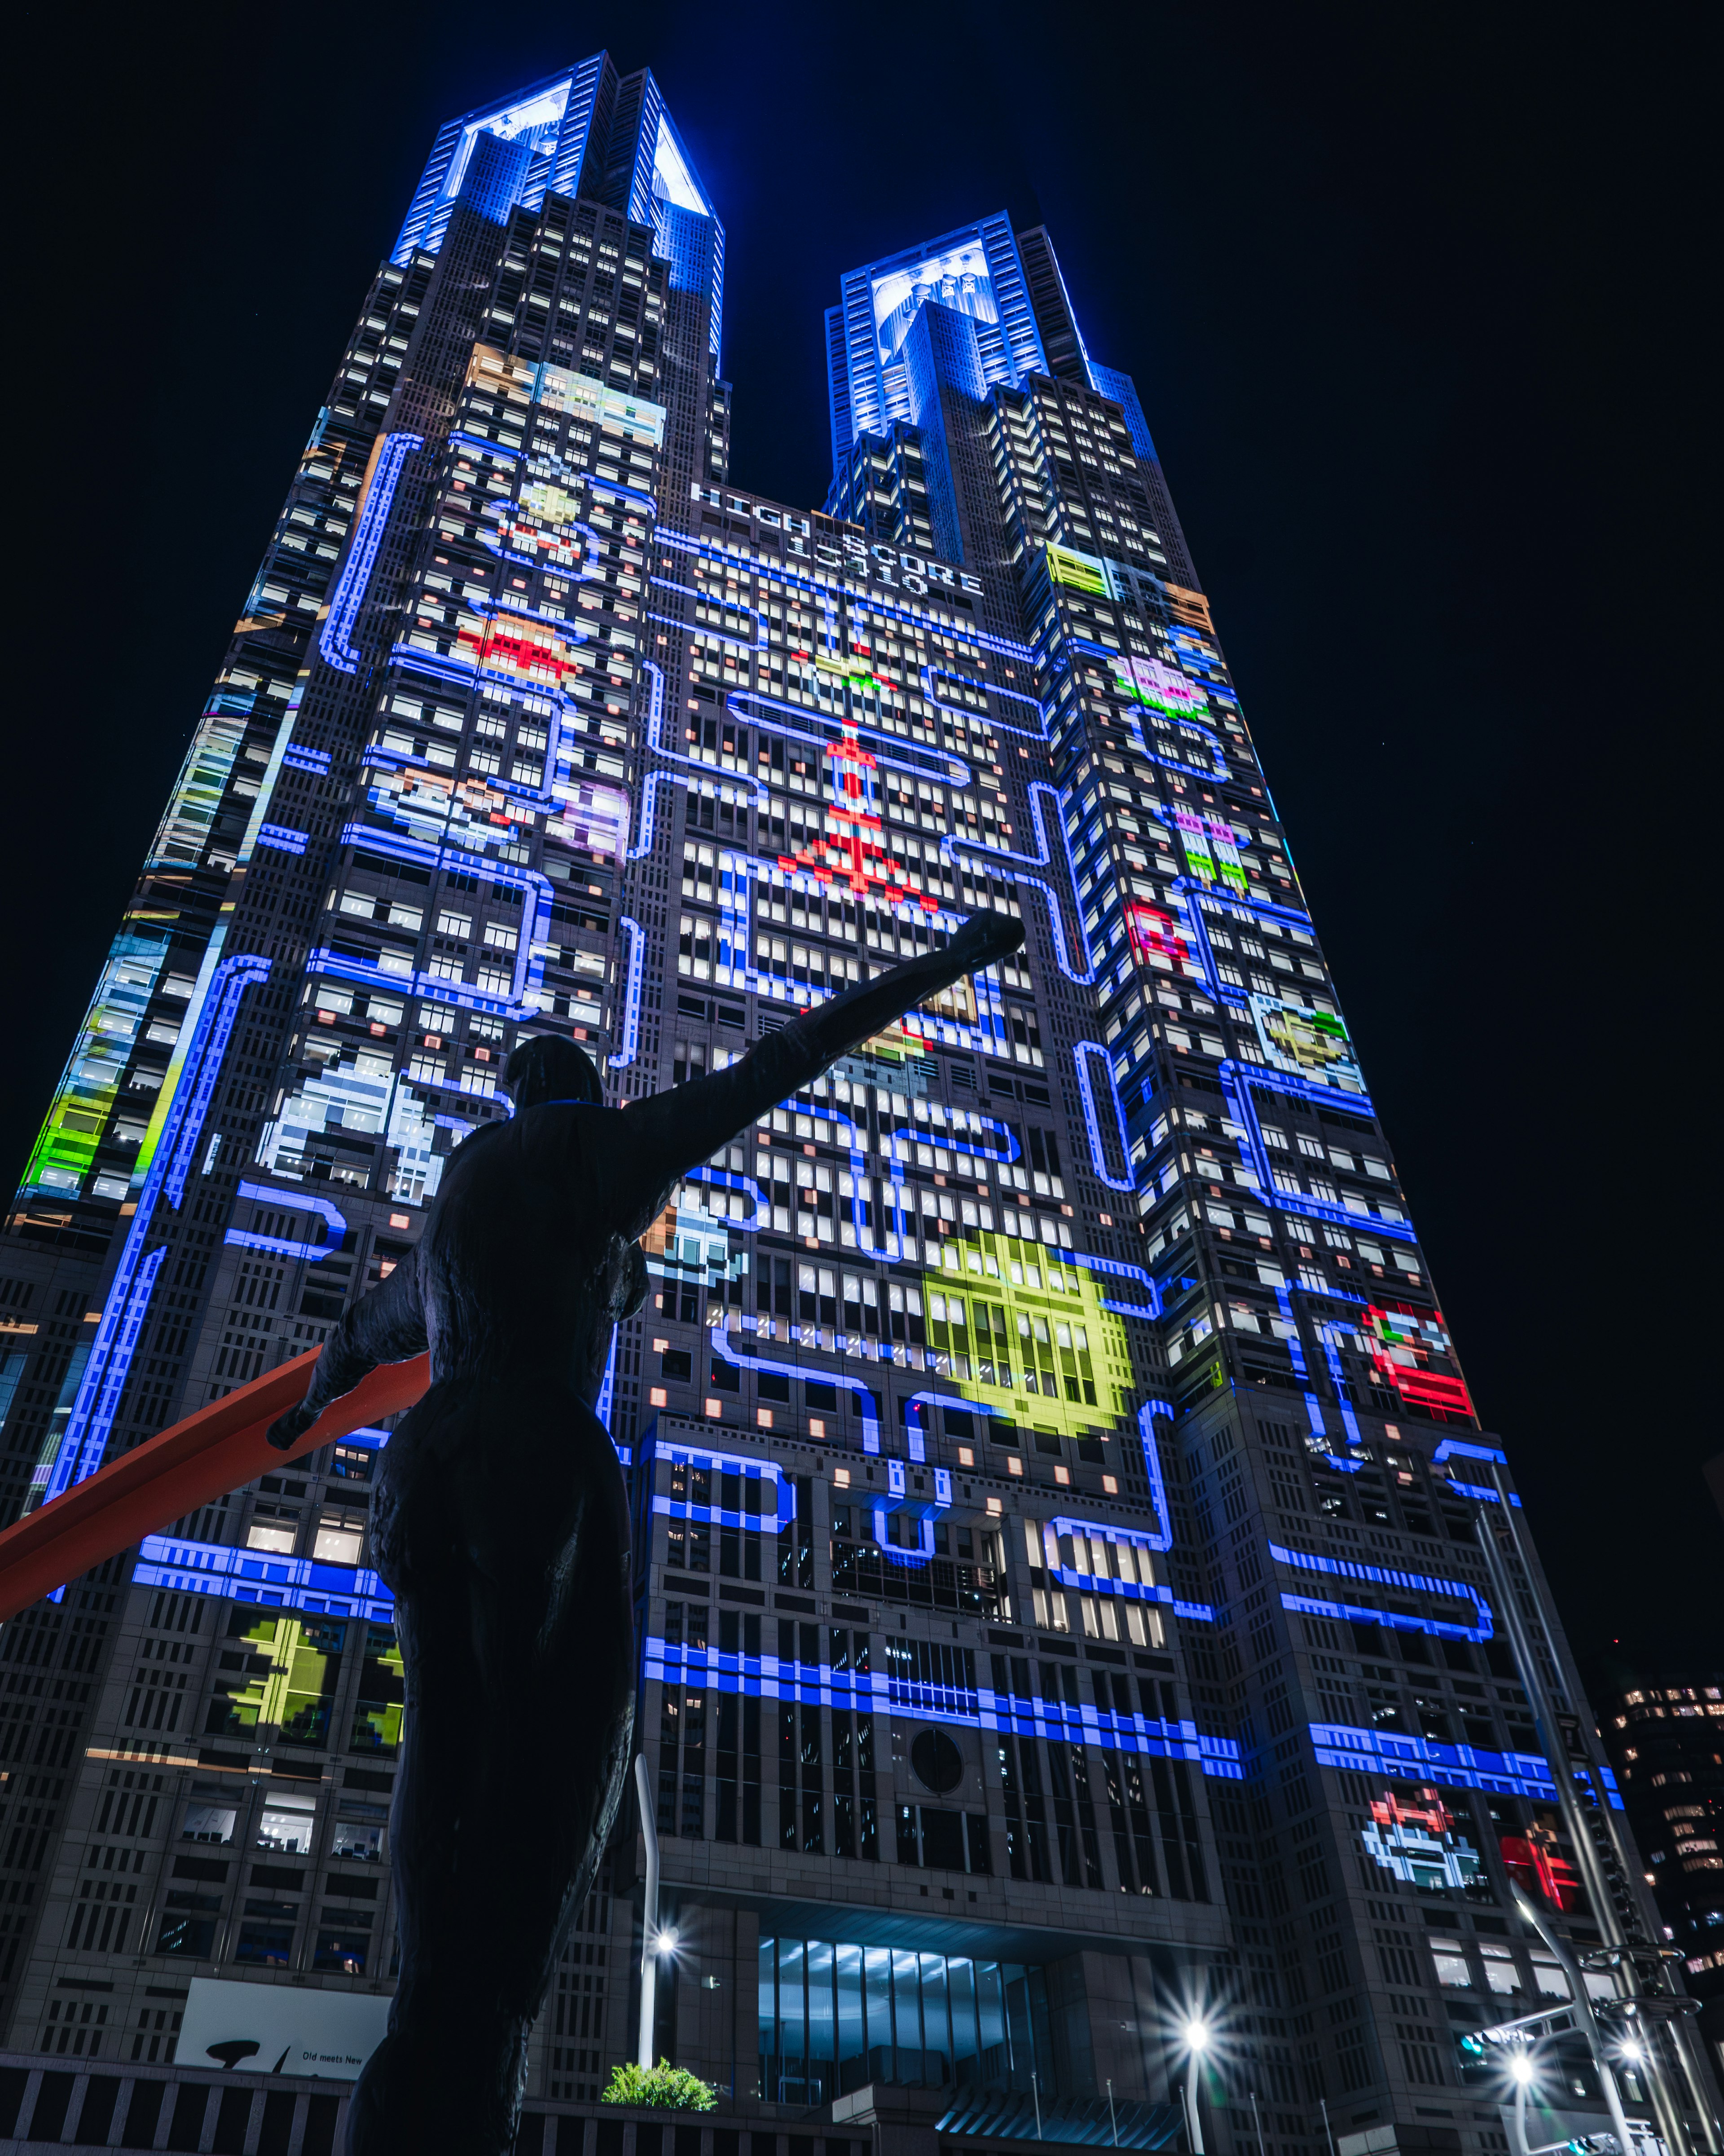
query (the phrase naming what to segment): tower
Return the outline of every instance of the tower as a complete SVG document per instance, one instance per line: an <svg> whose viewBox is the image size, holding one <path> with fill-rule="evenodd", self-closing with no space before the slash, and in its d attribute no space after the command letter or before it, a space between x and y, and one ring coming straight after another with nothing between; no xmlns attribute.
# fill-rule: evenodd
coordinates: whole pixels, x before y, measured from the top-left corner
<svg viewBox="0 0 1724 2156"><path fill-rule="evenodd" d="M1491 2071L1455 2041L1565 1979L1511 1913L1504 1845L1547 1832L1554 1786L1493 1613L1475 1517L1511 1499L1501 1443L1479 1426L1132 382L1090 357L1049 236L995 215L845 275L826 326L834 480L820 512L736 490L720 370L724 231L654 80L599 56L444 126L341 360L8 1222L3 1404L11 1505L51 1498L121 1448L324 1337L346 1302L408 1255L453 1147L505 1106L497 1074L523 1032L568 1029L625 1100L721 1065L802 1007L990 906L1023 915L1025 952L883 1036L683 1184L649 1238L654 1298L618 1336L607 1408L634 1502L644 1743L674 1958L654 2039L767 2133L834 2108L864 2128L911 2089L959 2123L1116 2096L1152 2130L1199 2078L1211 2146L1315 2156L1322 2123L1495 2151ZM286 2015L295 1996L374 2027L393 1964L386 1838L403 1706L389 1595L366 1550L376 1429L176 1523L0 1634L0 2018L13 2052L131 2074L209 2064L218 2010ZM630 1821L573 1936L535 2056L539 2112L576 2118L635 2043L639 1839ZM1583 1761L1590 1722L1553 1625L1551 1666Z"/></svg>

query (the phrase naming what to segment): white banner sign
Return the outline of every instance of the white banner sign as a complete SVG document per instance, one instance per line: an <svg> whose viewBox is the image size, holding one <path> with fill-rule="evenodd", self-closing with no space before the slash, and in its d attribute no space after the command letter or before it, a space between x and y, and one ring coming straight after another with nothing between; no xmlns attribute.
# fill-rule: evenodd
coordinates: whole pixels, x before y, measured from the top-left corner
<svg viewBox="0 0 1724 2156"><path fill-rule="evenodd" d="M280 1984L192 1978L176 2056L179 2065L205 2070L213 2064L233 2071L355 2079L385 2032L391 2001L386 1997Z"/></svg>

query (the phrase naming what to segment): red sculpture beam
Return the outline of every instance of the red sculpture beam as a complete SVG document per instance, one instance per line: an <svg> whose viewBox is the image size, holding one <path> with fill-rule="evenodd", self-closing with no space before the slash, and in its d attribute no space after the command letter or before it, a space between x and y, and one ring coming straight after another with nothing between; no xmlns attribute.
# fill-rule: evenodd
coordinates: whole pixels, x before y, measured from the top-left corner
<svg viewBox="0 0 1724 2156"><path fill-rule="evenodd" d="M51 1591L200 1507L309 1451L413 1405L428 1388L428 1356L378 1368L337 1402L286 1453L269 1447L266 1434L273 1420L305 1397L317 1354L310 1353L276 1368L166 1430L0 1532L0 1621L11 1618Z"/></svg>

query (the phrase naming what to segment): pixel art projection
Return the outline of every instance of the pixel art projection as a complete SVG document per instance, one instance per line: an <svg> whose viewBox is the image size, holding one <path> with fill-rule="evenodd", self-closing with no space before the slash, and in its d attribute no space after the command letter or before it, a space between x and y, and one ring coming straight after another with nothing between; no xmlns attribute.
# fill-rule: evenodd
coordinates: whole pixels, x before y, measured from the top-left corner
<svg viewBox="0 0 1724 2156"><path fill-rule="evenodd" d="M1371 1821L1360 1837L1377 1864L1402 1881L1426 1892L1465 1891L1480 1874L1480 1854L1456 1830L1457 1823L1434 1787L1423 1786L1415 1792L1416 1800L1409 1803L1394 1790L1387 1789L1370 1804Z"/></svg>
<svg viewBox="0 0 1724 2156"><path fill-rule="evenodd" d="M1253 993L1250 1005L1259 1042L1269 1063L1278 1069L1331 1088L1363 1093L1363 1075L1342 1019L1333 1011L1301 1005L1282 998Z"/></svg>

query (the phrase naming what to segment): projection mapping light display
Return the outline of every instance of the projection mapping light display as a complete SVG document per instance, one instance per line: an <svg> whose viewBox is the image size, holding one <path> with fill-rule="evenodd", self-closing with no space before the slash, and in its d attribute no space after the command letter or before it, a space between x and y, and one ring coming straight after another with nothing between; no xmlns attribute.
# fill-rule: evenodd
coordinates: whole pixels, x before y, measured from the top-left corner
<svg viewBox="0 0 1724 2156"><path fill-rule="evenodd" d="M1453 1343L1439 1311L1428 1315L1403 1309L1392 1311L1368 1305L1359 1312L1359 1335L1378 1382L1391 1386L1408 1404L1471 1416L1470 1392L1456 1370Z"/></svg>
<svg viewBox="0 0 1724 2156"><path fill-rule="evenodd" d="M940 911L939 901L925 891L916 890L906 865L894 858L882 844L883 820L875 803L876 757L862 747L854 728L847 727L841 740L824 748L829 788L826 828L795 854L777 855L779 865L786 870L806 870L825 883L839 882L859 897L910 901L931 915Z"/></svg>
<svg viewBox="0 0 1724 2156"><path fill-rule="evenodd" d="M1128 937L1134 955L1147 963L1167 969L1188 968L1191 963L1191 952L1170 913L1139 901L1126 905L1125 913Z"/></svg>
<svg viewBox="0 0 1724 2156"><path fill-rule="evenodd" d="M1588 1907L1573 1862L1561 1852L1557 1815L1548 1808L1537 1806L1524 1835L1499 1836L1499 1851L1509 1876L1530 1893L1563 1912L1585 1912Z"/></svg>
<svg viewBox="0 0 1724 2156"><path fill-rule="evenodd" d="M1202 686L1183 674L1153 658L1115 654L1113 660L1116 691L1174 717L1203 718L1207 713L1209 701Z"/></svg>
<svg viewBox="0 0 1724 2156"><path fill-rule="evenodd" d="M1338 1090L1364 1092L1363 1076L1342 1019L1334 1011L1296 1004L1280 998L1252 993L1250 1006L1260 1045L1270 1064L1284 1071Z"/></svg>
<svg viewBox="0 0 1724 2156"><path fill-rule="evenodd" d="M1362 1830L1361 1840L1378 1866L1403 1881L1427 1892L1465 1892L1479 1876L1481 1868L1479 1853L1456 1831L1457 1823L1433 1786L1419 1787L1412 1803L1389 1789L1370 1804L1371 1824Z"/></svg>
<svg viewBox="0 0 1724 2156"><path fill-rule="evenodd" d="M948 1266L922 1273L927 1338L926 1367L950 1379L960 1395L988 1409L988 1419L977 1418L977 1434L993 1445L1034 1449L1038 1435L1081 1438L1116 1435L1127 1424L1136 1388L1123 1322L1102 1302L1106 1290L1095 1277L1038 1245L1003 1238L977 1238L946 1245Z"/></svg>

